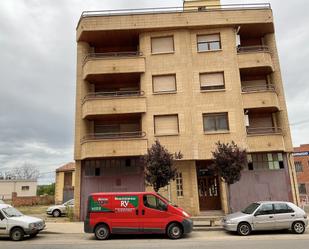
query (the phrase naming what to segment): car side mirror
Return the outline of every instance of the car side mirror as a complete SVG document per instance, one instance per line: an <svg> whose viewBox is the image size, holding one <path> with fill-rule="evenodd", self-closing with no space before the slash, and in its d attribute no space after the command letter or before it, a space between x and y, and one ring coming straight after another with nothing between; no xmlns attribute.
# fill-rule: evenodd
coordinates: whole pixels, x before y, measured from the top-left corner
<svg viewBox="0 0 309 249"><path fill-rule="evenodd" d="M260 212L258 210L254 215L255 217L260 215Z"/></svg>

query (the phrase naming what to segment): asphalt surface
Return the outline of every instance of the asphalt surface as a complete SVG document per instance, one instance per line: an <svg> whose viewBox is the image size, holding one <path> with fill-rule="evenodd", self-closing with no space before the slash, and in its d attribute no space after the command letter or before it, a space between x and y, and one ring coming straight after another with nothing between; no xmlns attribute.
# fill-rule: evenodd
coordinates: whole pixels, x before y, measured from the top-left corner
<svg viewBox="0 0 309 249"><path fill-rule="evenodd" d="M309 233L301 235L295 235L288 232L257 233L247 237L242 237L222 231L207 232L203 231L199 231L191 234L180 240L168 240L165 236L153 235L132 235L112 236L108 241L99 241L95 240L94 236L90 234L50 234L46 233L40 234L34 239L25 238L23 242L12 242L8 238L0 237L0 249L87 249L103 249L138 249L143 248L148 249L159 248L180 249L184 248L189 249L202 248L221 249L225 248L234 249L250 248L251 249L304 249L309 248Z"/></svg>

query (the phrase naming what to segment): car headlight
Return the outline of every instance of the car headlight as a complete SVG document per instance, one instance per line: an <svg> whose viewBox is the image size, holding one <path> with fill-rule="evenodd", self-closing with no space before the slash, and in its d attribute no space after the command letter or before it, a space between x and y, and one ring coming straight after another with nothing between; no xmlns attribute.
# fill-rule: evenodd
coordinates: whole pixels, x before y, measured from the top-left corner
<svg viewBox="0 0 309 249"><path fill-rule="evenodd" d="M232 224L235 223L231 220L226 220L225 223L228 224Z"/></svg>
<svg viewBox="0 0 309 249"><path fill-rule="evenodd" d="M187 212L183 211L182 212L183 216L187 217L191 217L190 216Z"/></svg>
<svg viewBox="0 0 309 249"><path fill-rule="evenodd" d="M36 227L36 223L30 223L29 225L29 229L34 229Z"/></svg>

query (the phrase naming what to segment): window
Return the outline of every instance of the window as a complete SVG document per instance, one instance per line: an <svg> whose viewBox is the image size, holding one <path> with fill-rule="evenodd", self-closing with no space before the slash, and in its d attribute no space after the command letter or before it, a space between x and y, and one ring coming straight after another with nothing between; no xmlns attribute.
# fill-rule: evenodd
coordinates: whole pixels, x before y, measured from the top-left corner
<svg viewBox="0 0 309 249"><path fill-rule="evenodd" d="M173 36L169 36L165 37L152 37L151 40L151 48L152 54L165 53L173 53L174 51L174 41Z"/></svg>
<svg viewBox="0 0 309 249"><path fill-rule="evenodd" d="M176 188L177 196L179 197L183 197L183 179L181 171L180 173L179 171L176 175Z"/></svg>
<svg viewBox="0 0 309 249"><path fill-rule="evenodd" d="M258 210L256 213L256 215L265 215L274 214L273 205L271 204L263 204Z"/></svg>
<svg viewBox="0 0 309 249"><path fill-rule="evenodd" d="M145 195L144 194L143 199L144 206L152 209L156 209L161 211L165 211L167 208L167 204L165 203L161 200L155 196L153 195Z"/></svg>
<svg viewBox="0 0 309 249"><path fill-rule="evenodd" d="M153 82L153 92L156 93L172 92L176 92L176 76L175 74L173 75L161 75L153 76L152 80Z"/></svg>
<svg viewBox="0 0 309 249"><path fill-rule="evenodd" d="M209 51L216 50L220 50L221 48L220 34L213 34L209 35L198 35L197 38L197 46L198 52Z"/></svg>
<svg viewBox="0 0 309 249"><path fill-rule="evenodd" d="M253 153L247 155L248 167L249 170L275 170L282 169L284 168L283 155L282 153Z"/></svg>
<svg viewBox="0 0 309 249"><path fill-rule="evenodd" d="M295 162L295 171L298 172L303 172L303 166L301 162Z"/></svg>
<svg viewBox="0 0 309 249"><path fill-rule="evenodd" d="M28 186L22 186L21 189L23 191L29 191L30 187Z"/></svg>
<svg viewBox="0 0 309 249"><path fill-rule="evenodd" d="M200 86L201 90L210 90L219 89L223 89L225 88L224 79L224 73L222 72L219 72L215 73L201 73L200 76Z"/></svg>
<svg viewBox="0 0 309 249"><path fill-rule="evenodd" d="M275 212L276 213L278 214L283 213L294 213L294 210L285 203L276 203L274 204Z"/></svg>
<svg viewBox="0 0 309 249"><path fill-rule="evenodd" d="M299 193L302 194L307 194L306 185L304 184L300 184L298 185L299 191Z"/></svg>
<svg viewBox="0 0 309 249"><path fill-rule="evenodd" d="M228 113L215 113L213 114L203 114L203 120L204 132L223 131L227 131L229 130L228 121Z"/></svg>
<svg viewBox="0 0 309 249"><path fill-rule="evenodd" d="M177 114L175 115L164 115L154 116L154 127L155 135L175 135L179 134L178 116Z"/></svg>
<svg viewBox="0 0 309 249"><path fill-rule="evenodd" d="M5 218L1 211L0 212L0 220L4 220Z"/></svg>

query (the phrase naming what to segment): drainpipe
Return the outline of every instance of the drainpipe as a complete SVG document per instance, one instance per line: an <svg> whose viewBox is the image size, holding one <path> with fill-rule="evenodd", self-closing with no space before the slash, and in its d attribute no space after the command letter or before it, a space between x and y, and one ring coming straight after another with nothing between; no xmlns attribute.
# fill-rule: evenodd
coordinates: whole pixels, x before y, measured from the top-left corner
<svg viewBox="0 0 309 249"><path fill-rule="evenodd" d="M299 200L298 196L299 198L297 187L297 181L295 181L296 177L294 173L292 159L291 160L292 154L293 153L287 153L288 155L289 163L288 167L289 167L291 173L292 179L293 188L292 189L294 190L295 202L296 202L295 204L299 206L300 204Z"/></svg>

